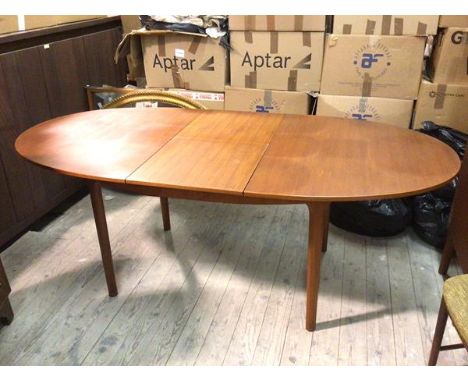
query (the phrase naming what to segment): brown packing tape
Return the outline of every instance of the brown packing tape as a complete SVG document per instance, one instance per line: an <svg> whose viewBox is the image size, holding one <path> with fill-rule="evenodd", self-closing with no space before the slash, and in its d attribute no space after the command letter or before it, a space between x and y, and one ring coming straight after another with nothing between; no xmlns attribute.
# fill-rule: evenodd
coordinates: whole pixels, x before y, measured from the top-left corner
<svg viewBox="0 0 468 382"><path fill-rule="evenodd" d="M278 53L278 43L279 45L278 38L278 32L270 32L270 53L274 53L274 54Z"/></svg>
<svg viewBox="0 0 468 382"><path fill-rule="evenodd" d="M158 52L159 56L161 56L165 57L166 55L166 49L165 36L163 35L158 35L157 38Z"/></svg>
<svg viewBox="0 0 468 382"><path fill-rule="evenodd" d="M383 18L382 19L381 34L384 35L389 35L391 30L391 26L392 16L390 15L385 15L381 17Z"/></svg>
<svg viewBox="0 0 468 382"><path fill-rule="evenodd" d="M343 24L343 26L342 33L345 34L351 34L352 30L352 25L350 24Z"/></svg>
<svg viewBox="0 0 468 382"><path fill-rule="evenodd" d="M403 18L395 17L394 22L394 34L397 35L403 35L404 26L404 22Z"/></svg>
<svg viewBox="0 0 468 382"><path fill-rule="evenodd" d="M434 100L434 109L443 109L447 89L447 85L445 84L438 84L436 90Z"/></svg>
<svg viewBox="0 0 468 382"><path fill-rule="evenodd" d="M191 54L195 55L197 51L201 41L202 37L196 36L194 36L188 50Z"/></svg>
<svg viewBox="0 0 468 382"><path fill-rule="evenodd" d="M257 82L257 73L255 72L251 72L245 75L245 87L248 88L256 88Z"/></svg>
<svg viewBox="0 0 468 382"><path fill-rule="evenodd" d="M171 67L171 68L173 83L175 88L183 88L184 84L184 82L181 77L179 69L180 68L176 65L175 65Z"/></svg>
<svg viewBox="0 0 468 382"><path fill-rule="evenodd" d="M298 71L296 70L292 70L289 72L288 83L288 90L291 91L296 91L297 87L297 79Z"/></svg>
<svg viewBox="0 0 468 382"><path fill-rule="evenodd" d="M271 108L272 104L272 91L270 90L265 90L264 93L264 104L265 108Z"/></svg>
<svg viewBox="0 0 468 382"><path fill-rule="evenodd" d="M418 21L417 31L418 32L416 32L418 36L422 36L427 35L427 24L419 22Z"/></svg>
<svg viewBox="0 0 468 382"><path fill-rule="evenodd" d="M303 30L303 26L304 18L302 15L297 15L295 16L294 17L294 29L295 31L299 31Z"/></svg>
<svg viewBox="0 0 468 382"><path fill-rule="evenodd" d="M250 31L251 30L255 30L255 16L253 16L249 15L251 16L245 16L244 19L245 29Z"/></svg>
<svg viewBox="0 0 468 382"><path fill-rule="evenodd" d="M368 19L366 23L366 27L365 34L368 35L373 35L375 31L375 28L376 24L375 20L372 20Z"/></svg>
<svg viewBox="0 0 468 382"><path fill-rule="evenodd" d="M359 103L358 110L361 114L366 112L367 108L368 99L369 98L363 97L359 99Z"/></svg>
<svg viewBox="0 0 468 382"><path fill-rule="evenodd" d="M369 74L365 72L363 80L361 96L364 97L369 97L371 96L372 84L372 80Z"/></svg>
<svg viewBox="0 0 468 382"><path fill-rule="evenodd" d="M253 36L251 31L244 31L244 36L245 42L250 44L253 43Z"/></svg>
<svg viewBox="0 0 468 382"><path fill-rule="evenodd" d="M273 15L267 15L266 18L267 26L267 30L270 31L275 31L276 29L276 23L275 16Z"/></svg>
<svg viewBox="0 0 468 382"><path fill-rule="evenodd" d="M311 32L302 32L303 34L303 46L306 47L311 47Z"/></svg>

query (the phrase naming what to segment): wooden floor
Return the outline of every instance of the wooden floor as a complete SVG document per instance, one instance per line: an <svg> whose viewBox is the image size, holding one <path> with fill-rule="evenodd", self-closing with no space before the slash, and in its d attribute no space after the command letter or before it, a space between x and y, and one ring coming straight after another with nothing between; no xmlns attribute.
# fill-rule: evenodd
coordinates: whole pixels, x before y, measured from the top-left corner
<svg viewBox="0 0 468 382"><path fill-rule="evenodd" d="M120 294L115 298L108 298L88 196L38 232L29 232L1 254L12 288L11 302L16 314L13 324L0 330L0 365L165 365L425 365L427 361L440 299L442 280L437 273L439 254L416 238L411 231L389 239L373 239L351 234L331 226L328 251L323 257L317 331L311 334L304 329L305 303L305 262L307 238L307 216L305 206L242 206L171 200L172 232L163 232L158 198L132 196L105 190L106 207ZM465 350L441 352L440 364L467 365L468 359ZM460 341L450 324L445 339L452 343ZM454 265L451 273L460 272Z"/></svg>

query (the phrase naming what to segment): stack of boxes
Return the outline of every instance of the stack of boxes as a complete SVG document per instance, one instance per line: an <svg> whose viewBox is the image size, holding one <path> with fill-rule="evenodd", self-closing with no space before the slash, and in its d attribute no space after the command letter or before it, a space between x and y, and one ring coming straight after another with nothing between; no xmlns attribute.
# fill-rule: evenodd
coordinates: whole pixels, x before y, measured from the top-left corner
<svg viewBox="0 0 468 382"><path fill-rule="evenodd" d="M294 114L310 114L310 98L309 93L319 91L320 87L322 66L325 24L325 16L230 16L229 20L230 38L232 49L230 53L231 85L226 87L225 92L226 101L225 110Z"/></svg>
<svg viewBox="0 0 468 382"><path fill-rule="evenodd" d="M441 16L439 22L439 31L433 47L433 52L430 63L430 75L432 82L424 80L422 81L416 106L413 127L419 129L424 121L431 121L439 125L446 126L468 133L468 16Z"/></svg>
<svg viewBox="0 0 468 382"><path fill-rule="evenodd" d="M333 34L327 37L321 88L317 108L317 115L333 116L381 122L406 128L410 127L414 101L417 97L422 73L426 36L437 32L438 16L334 16Z"/></svg>
<svg viewBox="0 0 468 382"><path fill-rule="evenodd" d="M420 128L423 121L427 120L468 132L468 16L374 16L334 16L333 33L325 36L326 16L229 16L230 52L219 44L219 40L198 35L158 31L132 30L120 44L118 52L121 56L130 53L128 60L132 77L145 77L147 87L160 89L196 100L210 109L295 114L311 114L313 97L319 93L315 114L381 122L407 128ZM432 70L432 82L421 79L427 36L437 35L429 66ZM413 106L417 98L415 113Z"/></svg>

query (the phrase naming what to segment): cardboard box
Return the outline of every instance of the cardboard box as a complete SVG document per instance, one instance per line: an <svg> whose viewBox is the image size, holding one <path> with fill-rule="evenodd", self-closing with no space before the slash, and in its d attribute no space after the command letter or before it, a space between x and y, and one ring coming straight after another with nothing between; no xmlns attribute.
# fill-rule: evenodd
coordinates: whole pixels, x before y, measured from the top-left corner
<svg viewBox="0 0 468 382"><path fill-rule="evenodd" d="M206 91L223 92L228 73L227 50L219 44L219 40L200 35L185 33L178 33L162 31L148 31L142 29L126 34L116 49L114 59L117 63L118 59L128 58L130 72L136 77L139 77L141 72L145 74L148 87L157 88L180 88Z"/></svg>
<svg viewBox="0 0 468 382"><path fill-rule="evenodd" d="M251 88L277 90L302 91L318 91L320 87L320 82L323 54L324 32L252 32L248 31L242 32L235 31L230 33L232 50L230 54L231 76L231 86L241 88Z"/></svg>
<svg viewBox="0 0 468 382"><path fill-rule="evenodd" d="M439 125L446 126L453 128L468 134L468 84L464 85L460 84L445 84L433 83L426 81L422 81L415 110L415 115L413 123L413 128L418 129L422 127L422 122L427 121L431 121Z"/></svg>
<svg viewBox="0 0 468 382"><path fill-rule="evenodd" d="M436 35L437 31L439 16L432 15L390 16L375 15L357 16L350 16L334 15L333 33L338 34L353 34L376 35L410 35L417 36Z"/></svg>
<svg viewBox="0 0 468 382"><path fill-rule="evenodd" d="M325 15L298 15L294 16L290 15L240 15L229 15L229 30L234 31L306 31L325 31Z"/></svg>
<svg viewBox="0 0 468 382"><path fill-rule="evenodd" d="M468 28L448 28L442 30L434 44L430 70L432 81L440 83L468 83Z"/></svg>
<svg viewBox="0 0 468 382"><path fill-rule="evenodd" d="M253 89L228 87L225 88L225 110L238 111L263 112L270 113L295 114L308 115L310 110L310 94L303 92L297 92Z"/></svg>
<svg viewBox="0 0 468 382"><path fill-rule="evenodd" d="M163 89L164 91L184 97L195 101L204 106L209 110L224 110L225 100L225 93L203 92L194 91L183 89Z"/></svg>
<svg viewBox="0 0 468 382"><path fill-rule="evenodd" d="M439 19L439 27L443 28L454 27L459 27L468 28L468 15L441 15Z"/></svg>
<svg viewBox="0 0 468 382"><path fill-rule="evenodd" d="M219 40L204 36L173 33L150 33L140 34L145 74L148 87L172 87L196 90L222 92L226 83L228 70L226 49L219 44Z"/></svg>
<svg viewBox="0 0 468 382"><path fill-rule="evenodd" d="M15 15L0 15L0 34L15 32L19 30L18 19L19 18Z"/></svg>
<svg viewBox="0 0 468 382"><path fill-rule="evenodd" d="M422 70L425 41L426 37L400 36L374 36L352 35L328 35L325 49L324 66L322 76L321 93L331 95L344 95L406 99L415 99L418 93Z"/></svg>
<svg viewBox="0 0 468 382"><path fill-rule="evenodd" d="M413 105L413 101L387 98L347 96L325 95L319 94L316 115L339 117L367 121L380 122L404 128L409 128L412 115Z"/></svg>
<svg viewBox="0 0 468 382"><path fill-rule="evenodd" d="M25 29L33 29L46 27L53 26L61 24L87 20L105 17L107 17L103 15L24 15L25 23Z"/></svg>

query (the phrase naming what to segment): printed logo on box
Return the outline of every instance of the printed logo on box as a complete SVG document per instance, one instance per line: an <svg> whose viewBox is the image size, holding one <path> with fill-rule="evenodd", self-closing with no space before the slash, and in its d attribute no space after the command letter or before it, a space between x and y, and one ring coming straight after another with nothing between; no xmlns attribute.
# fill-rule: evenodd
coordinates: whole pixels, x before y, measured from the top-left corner
<svg viewBox="0 0 468 382"><path fill-rule="evenodd" d="M175 55L171 58L172 57L160 57L156 52L153 62L153 68L159 67L160 69L164 69L164 72L171 71L173 68L178 70L189 71L195 70L208 71L215 71L215 60L213 55L205 62L198 67L197 66L197 59L195 58L190 59L184 58L179 57ZM181 55L181 51L176 54Z"/></svg>
<svg viewBox="0 0 468 382"><path fill-rule="evenodd" d="M362 78L367 74L369 75L371 79L377 79L383 76L391 65L392 56L389 49L380 41L375 46L368 43L359 48L354 54L353 59L353 64L358 75Z"/></svg>
<svg viewBox="0 0 468 382"><path fill-rule="evenodd" d="M311 67L312 54L310 53L300 60L293 66L291 62L292 57L290 56L270 55L270 53L266 53L265 55L258 55L250 56L249 52L246 52L242 60L241 67L248 66L255 71L262 68L285 69L291 66L295 69L310 69Z"/></svg>
<svg viewBox="0 0 468 382"><path fill-rule="evenodd" d="M465 32L460 30L454 32L451 37L451 40L453 44L462 44L464 41L467 45L468 43L468 32Z"/></svg>
<svg viewBox="0 0 468 382"><path fill-rule="evenodd" d="M252 111L264 113L268 113L271 111L279 111L281 106L277 101L273 100L272 100L270 105L265 105L264 103L264 99L261 97L259 97L250 102L248 109Z"/></svg>
<svg viewBox="0 0 468 382"><path fill-rule="evenodd" d="M381 116L378 111L375 107L368 104L366 99L361 99L358 105L352 106L345 114L345 118L360 120L370 120L377 121L381 120Z"/></svg>

